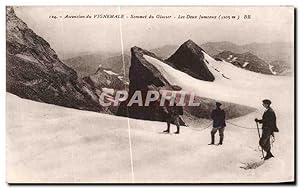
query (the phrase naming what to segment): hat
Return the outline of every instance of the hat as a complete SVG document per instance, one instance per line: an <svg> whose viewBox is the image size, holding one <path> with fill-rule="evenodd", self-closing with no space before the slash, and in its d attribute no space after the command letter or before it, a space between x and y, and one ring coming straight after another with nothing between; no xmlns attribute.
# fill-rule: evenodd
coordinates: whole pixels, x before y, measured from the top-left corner
<svg viewBox="0 0 300 189"><path fill-rule="evenodd" d="M265 104L266 104L270 105L271 103L272 102L268 99L264 99L262 102Z"/></svg>
<svg viewBox="0 0 300 189"><path fill-rule="evenodd" d="M220 102L216 102L216 106L220 107L222 104Z"/></svg>

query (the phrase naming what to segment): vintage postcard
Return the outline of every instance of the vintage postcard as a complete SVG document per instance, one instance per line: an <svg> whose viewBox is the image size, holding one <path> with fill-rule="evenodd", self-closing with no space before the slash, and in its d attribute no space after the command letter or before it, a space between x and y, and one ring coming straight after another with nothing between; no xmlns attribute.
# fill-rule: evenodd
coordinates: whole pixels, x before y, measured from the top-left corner
<svg viewBox="0 0 300 189"><path fill-rule="evenodd" d="M6 179L8 183L109 183L113 184L128 183L170 183L295 183L295 66L294 62L295 8L290 6L232 6L78 6L6 6Z"/></svg>

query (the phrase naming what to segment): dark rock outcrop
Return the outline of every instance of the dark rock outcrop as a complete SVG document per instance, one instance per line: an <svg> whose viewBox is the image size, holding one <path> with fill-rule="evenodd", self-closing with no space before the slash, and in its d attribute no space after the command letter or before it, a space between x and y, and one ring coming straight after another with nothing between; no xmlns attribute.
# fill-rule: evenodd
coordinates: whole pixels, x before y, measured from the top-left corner
<svg viewBox="0 0 300 189"><path fill-rule="evenodd" d="M159 59L156 55L148 51L142 49L138 47L132 47L131 50L131 65L129 71L129 78L130 82L129 87L129 96L128 100L121 103L118 111L118 115L131 117L132 118L148 120L162 121L166 119L163 116L161 108L154 102L147 106L138 106L137 104L133 104L133 106L127 106L129 100L133 95L137 91L141 91L143 100L144 103L148 91L154 89L158 90L158 87L165 87L172 88L168 81L164 77L156 68L143 57L143 55L147 55Z"/></svg>
<svg viewBox="0 0 300 189"><path fill-rule="evenodd" d="M272 73L269 67L269 64L255 55L252 55L254 54L248 52L240 54L237 54L230 51L224 51L213 57L217 60L223 60L232 64L236 66L247 70L256 72L258 73L269 74L271 75Z"/></svg>
<svg viewBox="0 0 300 189"><path fill-rule="evenodd" d="M188 74L194 78L206 81L214 81L214 78L215 79L213 75L209 70L205 62L204 58L204 54L202 53L203 49L201 48L191 40L186 41L183 45L181 45L177 51L169 58L165 61L169 62L168 64L177 69Z"/></svg>
<svg viewBox="0 0 300 189"><path fill-rule="evenodd" d="M37 35L20 19L16 15L12 7L7 7L6 12L6 20L7 24L6 33L6 45L7 49L6 53L7 57L6 64L6 69L7 91L23 98L73 108L100 112L104 110L99 104L97 95L92 91L90 86L79 78L74 70L62 63L55 52L50 46L48 42L41 37Z"/></svg>

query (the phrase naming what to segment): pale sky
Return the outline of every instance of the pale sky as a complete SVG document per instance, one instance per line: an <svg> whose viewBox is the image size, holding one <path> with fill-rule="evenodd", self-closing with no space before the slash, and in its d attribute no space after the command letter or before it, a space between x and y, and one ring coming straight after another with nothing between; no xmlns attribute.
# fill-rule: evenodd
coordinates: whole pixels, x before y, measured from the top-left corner
<svg viewBox="0 0 300 189"><path fill-rule="evenodd" d="M256 42L288 42L293 43L294 30L293 22L294 10L290 7L121 7L120 12L126 16L137 15L171 15L172 19L101 19L50 19L49 16L81 15L108 14L119 14L119 7L57 7L53 6L49 7L41 6L43 7L15 7L16 14L32 29L39 35L49 42L52 48L61 56L68 53L96 52L101 51L121 51L121 38L120 23L122 27L123 45L126 52L133 46L138 46L148 49L160 47L166 45L180 45L186 40L191 39L199 45L206 42L223 41L229 41L239 44L244 44ZM227 16L238 15L242 17L238 20L229 20L175 19L179 15L217 15L215 16L223 15ZM244 20L243 15L251 15L251 20Z"/></svg>

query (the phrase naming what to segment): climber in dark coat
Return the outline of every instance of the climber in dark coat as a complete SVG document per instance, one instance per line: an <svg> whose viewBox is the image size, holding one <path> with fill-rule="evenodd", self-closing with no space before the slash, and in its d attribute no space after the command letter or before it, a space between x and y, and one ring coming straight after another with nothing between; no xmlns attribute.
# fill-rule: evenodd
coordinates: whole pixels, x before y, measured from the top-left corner
<svg viewBox="0 0 300 189"><path fill-rule="evenodd" d="M270 158L274 157L271 151L270 139L271 135L274 136L274 132L279 132L279 131L276 124L276 115L272 108L270 107L271 103L271 101L267 99L266 99L264 100L263 101L263 105L266 109L263 115L262 119L260 119L260 120L256 118L255 121L261 124L262 124L262 135L259 141L259 145L261 146L263 150L267 152L267 154L264 159L266 160Z"/></svg>
<svg viewBox="0 0 300 189"><path fill-rule="evenodd" d="M223 143L224 135L225 125L226 127L225 118L225 111L220 108L222 104L218 102L216 102L216 109L213 110L211 114L211 118L213 119L213 127L211 131L211 143L208 145L213 145L215 142L215 134L218 130L219 132L220 139L219 141L219 145L222 145Z"/></svg>

